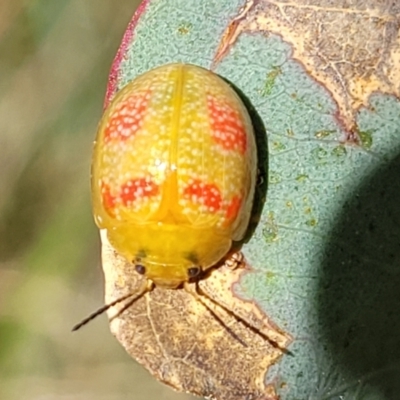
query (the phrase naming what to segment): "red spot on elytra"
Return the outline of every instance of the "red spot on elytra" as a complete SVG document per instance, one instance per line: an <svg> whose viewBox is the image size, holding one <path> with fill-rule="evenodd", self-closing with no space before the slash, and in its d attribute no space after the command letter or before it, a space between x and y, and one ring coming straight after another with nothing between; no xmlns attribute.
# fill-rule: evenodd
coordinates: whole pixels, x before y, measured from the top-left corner
<svg viewBox="0 0 400 400"><path fill-rule="evenodd" d="M238 196L234 196L230 202L228 204L226 210L226 218L229 222L230 221L236 218L240 210L240 209L242 202L242 198Z"/></svg>
<svg viewBox="0 0 400 400"><path fill-rule="evenodd" d="M140 199L151 197L157 195L159 192L159 186L155 183L149 178L136 178L128 181L121 186L120 195L121 200L124 205L128 206L132 203Z"/></svg>
<svg viewBox="0 0 400 400"><path fill-rule="evenodd" d="M204 205L212 212L216 212L220 210L222 204L222 200L220 191L216 185L211 183L205 183L200 180L196 179L184 189L184 197L189 199L194 202Z"/></svg>
<svg viewBox="0 0 400 400"><path fill-rule="evenodd" d="M242 121L238 112L234 109L226 102L222 102L211 95L208 95L207 100L209 115L211 123L212 136L215 142L225 149L237 151L244 155L247 145L247 139L245 129Z"/></svg>
<svg viewBox="0 0 400 400"><path fill-rule="evenodd" d="M115 196L112 195L111 192L109 185L108 185L103 182L101 184L101 192L102 202L105 209L111 216L114 216L114 212L113 209L115 208L116 200Z"/></svg>
<svg viewBox="0 0 400 400"><path fill-rule="evenodd" d="M104 139L106 143L112 140L120 140L124 141L136 134L142 127L150 96L150 91L145 91L147 92L138 93L131 95L122 102L118 103L114 110L110 115L104 133Z"/></svg>

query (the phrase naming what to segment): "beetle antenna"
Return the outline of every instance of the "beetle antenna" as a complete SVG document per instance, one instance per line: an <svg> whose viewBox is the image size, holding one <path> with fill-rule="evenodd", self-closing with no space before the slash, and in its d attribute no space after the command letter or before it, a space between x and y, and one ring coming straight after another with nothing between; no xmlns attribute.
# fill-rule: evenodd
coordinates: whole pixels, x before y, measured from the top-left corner
<svg viewBox="0 0 400 400"><path fill-rule="evenodd" d="M153 290L154 286L153 282L149 280L146 280L145 283L140 290L138 295L133 298L129 301L113 316L109 319L111 321L118 317L130 307L145 294Z"/></svg>
<svg viewBox="0 0 400 400"><path fill-rule="evenodd" d="M210 313L225 330L236 340L245 347L248 347L247 343L242 340L230 327L226 325L224 321L217 315L203 299L202 296L203 296L210 300L210 301L218 306L221 306L211 299L205 294L201 290L198 284L198 280L195 283L195 291L189 289L187 283L184 283L185 290L189 293L207 309Z"/></svg>
<svg viewBox="0 0 400 400"><path fill-rule="evenodd" d="M76 331L89 322L106 311L112 307L133 296L134 296L127 304L123 306L121 310L119 310L117 314L109 319L111 320L115 318L121 314L134 303L142 297L146 293L153 289L153 283L150 281L145 281L143 285L136 296L135 295L137 292L132 293L132 292L120 297L113 301L101 307L73 327L71 331Z"/></svg>
<svg viewBox="0 0 400 400"><path fill-rule="evenodd" d="M221 308L252 331L263 339L269 342L274 347L282 351L283 353L293 355L290 351L285 348L281 347L277 342L251 325L245 320L239 316L235 314L230 310L222 304L219 303L213 299L203 291L201 289L196 280L195 285L195 291L191 290L185 284L185 289L191 294L203 305L204 305L223 327L237 340L242 344L247 347L247 344L234 333L216 314L204 301L202 298L203 296L213 303L216 306Z"/></svg>

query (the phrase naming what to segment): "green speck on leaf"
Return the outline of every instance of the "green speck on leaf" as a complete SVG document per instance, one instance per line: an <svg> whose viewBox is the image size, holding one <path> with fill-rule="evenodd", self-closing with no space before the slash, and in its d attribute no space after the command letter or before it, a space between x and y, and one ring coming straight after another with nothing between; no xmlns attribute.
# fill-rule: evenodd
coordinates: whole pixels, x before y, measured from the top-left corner
<svg viewBox="0 0 400 400"><path fill-rule="evenodd" d="M274 141L272 144L273 149L278 151L282 151L286 149L286 147L282 142L278 141Z"/></svg>
<svg viewBox="0 0 400 400"><path fill-rule="evenodd" d="M270 95L274 86L276 79L282 72L280 68L281 67L274 66L271 71L267 74L263 90L262 88L261 94L262 96L266 96Z"/></svg>
<svg viewBox="0 0 400 400"><path fill-rule="evenodd" d="M314 136L318 139L321 139L325 138L334 133L334 131L332 130L322 130L317 132L316 132Z"/></svg>
<svg viewBox="0 0 400 400"><path fill-rule="evenodd" d="M280 183L282 179L281 178L280 174L275 171L270 171L269 174L269 183L271 184L275 184Z"/></svg>
<svg viewBox="0 0 400 400"><path fill-rule="evenodd" d="M312 155L315 161L319 164L324 164L328 161L326 161L327 152L324 148L320 147L317 147L312 150Z"/></svg>
<svg viewBox="0 0 400 400"><path fill-rule="evenodd" d="M306 225L310 227L315 227L317 224L317 220L314 218L311 219L307 221L306 220Z"/></svg>
<svg viewBox="0 0 400 400"><path fill-rule="evenodd" d="M275 241L277 239L278 233L278 228L274 220L274 215L271 211L268 215L268 219L265 224L262 231L264 237L267 243L271 243Z"/></svg>
<svg viewBox="0 0 400 400"><path fill-rule="evenodd" d="M267 280L269 280L275 277L276 274L275 273L271 271L267 271L266 274Z"/></svg>
<svg viewBox="0 0 400 400"><path fill-rule="evenodd" d="M311 208L308 207L304 209L305 214L310 214L311 212Z"/></svg>
<svg viewBox="0 0 400 400"><path fill-rule="evenodd" d="M296 181L300 182L304 182L308 177L308 175L306 174L302 174L298 175L295 179L296 179Z"/></svg>
<svg viewBox="0 0 400 400"><path fill-rule="evenodd" d="M293 206L293 202L291 201L287 201L286 204L287 209L288 208L292 208Z"/></svg>
<svg viewBox="0 0 400 400"><path fill-rule="evenodd" d="M368 130L366 131L359 131L358 134L360 138L362 146L367 149L370 149L373 143L372 135L372 131Z"/></svg>
<svg viewBox="0 0 400 400"><path fill-rule="evenodd" d="M340 145L336 147L332 150L332 153L334 156L341 157L345 156L347 153L347 151L344 145Z"/></svg>
<svg viewBox="0 0 400 400"><path fill-rule="evenodd" d="M185 35L189 33L193 26L192 23L188 22L184 23L182 23L178 28L178 33L182 35Z"/></svg>

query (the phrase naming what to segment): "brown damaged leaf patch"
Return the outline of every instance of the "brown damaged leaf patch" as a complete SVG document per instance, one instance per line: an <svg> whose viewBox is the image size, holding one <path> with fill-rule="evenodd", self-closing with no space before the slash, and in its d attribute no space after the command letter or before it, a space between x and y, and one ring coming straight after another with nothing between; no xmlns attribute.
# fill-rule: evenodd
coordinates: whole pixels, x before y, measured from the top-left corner
<svg viewBox="0 0 400 400"><path fill-rule="evenodd" d="M283 356L286 348L291 343L291 337L272 323L267 316L253 303L234 296L232 287L248 267L244 264L233 270L226 265L214 270L209 277L199 283L200 289L206 295L200 295L202 303L193 295L183 289L172 290L156 288L138 300L117 317L113 318L123 306L114 307L109 312L111 331L130 355L145 367L157 379L171 386L177 390L213 399L228 400L278 400L275 388L271 385L265 385L264 379L268 368ZM133 266L125 262L112 248L102 231L102 256L106 287L106 302L108 303L130 292L138 292L144 278L136 273ZM221 321L217 320L202 302L206 304L218 317ZM194 283L190 289L196 294Z"/></svg>
<svg viewBox="0 0 400 400"><path fill-rule="evenodd" d="M368 107L369 96L375 91L400 97L400 40L399 36L400 16L400 1L352 0L308 0L288 1L248 0L227 28L215 57L215 62L221 61L242 32L276 34L292 46L294 58L301 62L308 73L328 90L337 104L339 111L338 118L350 135L357 132L355 118L357 110L362 106Z"/></svg>

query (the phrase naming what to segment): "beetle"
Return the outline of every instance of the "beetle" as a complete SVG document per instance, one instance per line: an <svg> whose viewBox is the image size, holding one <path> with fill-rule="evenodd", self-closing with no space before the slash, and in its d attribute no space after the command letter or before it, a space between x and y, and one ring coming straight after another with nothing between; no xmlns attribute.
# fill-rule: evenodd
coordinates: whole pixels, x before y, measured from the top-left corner
<svg viewBox="0 0 400 400"><path fill-rule="evenodd" d="M139 76L117 93L101 119L94 148L92 170L92 199L95 222L99 228L107 231L108 240L116 251L135 266L137 272L144 275L156 285L173 289L194 278L226 257L233 245L243 239L250 218L256 181L257 155L255 139L250 116L241 99L230 85L215 73L195 65L175 63L161 66Z"/></svg>
<svg viewBox="0 0 400 400"><path fill-rule="evenodd" d="M251 215L257 175L257 148L251 119L245 106L235 90L224 80L213 72L191 64L174 63L161 66L139 76L120 90L105 111L100 122L94 146L92 169L92 203L95 222L116 252L128 262L134 264L136 272L145 276L144 285L137 293L130 293L100 308L73 328L77 330L95 317L121 301L133 297L123 309L128 307L155 286L174 289L186 284L201 277L203 272L225 260L233 265L240 261L237 255L246 233ZM196 293L191 292L201 302L209 308Z"/></svg>

